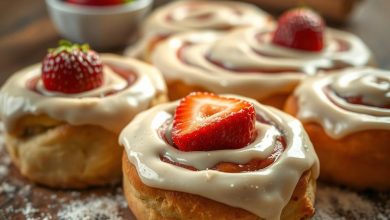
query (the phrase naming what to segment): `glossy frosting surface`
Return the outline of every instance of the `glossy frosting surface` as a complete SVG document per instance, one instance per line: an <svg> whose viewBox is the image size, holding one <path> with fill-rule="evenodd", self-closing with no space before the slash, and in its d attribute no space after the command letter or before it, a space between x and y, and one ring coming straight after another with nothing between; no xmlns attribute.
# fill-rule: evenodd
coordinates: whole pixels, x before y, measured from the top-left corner
<svg viewBox="0 0 390 220"><path fill-rule="evenodd" d="M265 12L252 5L236 1L212 1L190 0L188 1L175 1L157 9L150 15L143 25L142 30L142 38L138 45L127 50L126 53L131 56L139 56L147 48L150 41L156 37L168 36L174 34L194 30L216 30L225 31L240 27L253 26L264 28L274 23L273 18Z"/></svg>
<svg viewBox="0 0 390 220"><path fill-rule="evenodd" d="M297 98L299 109L297 117L303 121L313 121L322 125L328 135L337 139L358 131L377 129L383 129L390 130L390 72L386 71L367 67L361 68L351 68L338 72L334 74L318 76L307 80L300 85L294 93ZM359 99L361 103L352 103L348 101L348 97Z"/></svg>
<svg viewBox="0 0 390 220"><path fill-rule="evenodd" d="M370 58L370 52L361 40L349 33L328 29L326 33L326 46L322 52L307 52L281 47L271 43L271 30L266 31L251 27L237 30L225 35L217 32L193 32L176 35L161 43L153 53L152 62L161 71L168 82L179 80L191 85L200 85L210 91L217 93L233 93L258 99L277 93L290 93L298 83L308 75L314 75L321 69L331 69L352 66L366 65Z"/></svg>
<svg viewBox="0 0 390 220"><path fill-rule="evenodd" d="M262 27L266 26L268 22L272 21L272 17L265 12L252 5L240 2L232 1L213 1L192 0L188 1L175 1L158 9L150 15L145 24L143 31L145 35L164 35L197 29L222 30L227 30L235 27L252 26L257 26Z"/></svg>
<svg viewBox="0 0 390 220"><path fill-rule="evenodd" d="M304 172L311 169L315 178L318 176L318 159L308 138L299 121L271 107L266 107L251 99L244 99L255 104L256 113L272 124L257 122L256 127L258 134L257 138L249 145L241 149L230 150L183 152L178 150L162 139L158 131L161 126L173 117L174 110L179 102L174 102L157 106L138 115L120 134L120 142L125 148L130 162L134 164L143 183L152 187L189 193L198 195L235 207L244 209L260 217L268 219L279 219L284 206L288 203L299 179ZM266 159L273 151L276 137L282 135L286 140L286 148L280 157L271 165L258 171L235 173L229 173L208 169L219 162L245 163L255 158ZM199 171L193 171L161 161L160 156L167 157L176 162L197 168ZM243 98L238 96L231 96L237 98Z"/></svg>
<svg viewBox="0 0 390 220"><path fill-rule="evenodd" d="M159 93L165 93L166 89L164 82L160 73L154 68L139 61L115 55L105 54L101 56L104 64L104 84L100 87L86 92L75 94L68 94L48 91L44 87L42 82L39 77L41 73L41 65L37 64L26 68L14 74L4 85L0 91L0 115L5 124L7 130L12 129L16 120L25 115L30 114L34 115L45 114L55 119L67 122L72 125L83 125L87 124L98 125L118 134L122 128L139 112L148 108L152 99ZM125 72L129 72L128 77L134 77L132 81L116 72L115 68L121 69ZM29 86L34 79L38 80L33 87Z"/></svg>

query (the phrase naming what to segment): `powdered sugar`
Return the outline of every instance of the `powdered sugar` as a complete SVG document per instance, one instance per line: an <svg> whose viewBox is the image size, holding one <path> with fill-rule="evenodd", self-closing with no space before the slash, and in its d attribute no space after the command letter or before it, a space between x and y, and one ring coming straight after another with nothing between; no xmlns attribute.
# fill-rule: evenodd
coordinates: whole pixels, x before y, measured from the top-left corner
<svg viewBox="0 0 390 220"><path fill-rule="evenodd" d="M11 194L15 191L16 187L15 186L10 184L7 182L3 182L0 186L0 194L3 193L7 194L7 195Z"/></svg>
<svg viewBox="0 0 390 220"><path fill-rule="evenodd" d="M314 218L315 220L330 219L378 219L389 219L390 215L390 193L371 193L367 192L363 193L359 193L345 189L330 186L320 183L317 190L316 199L316 214Z"/></svg>
<svg viewBox="0 0 390 220"><path fill-rule="evenodd" d="M93 196L85 200L78 200L72 201L68 204L64 205L64 207L59 211L57 215L59 219L70 220L77 220L81 219L85 220L100 219L109 219L118 220L122 219L119 213L119 208L124 205L126 208L126 203L124 197L120 195L118 195L111 197L101 197L97 198Z"/></svg>
<svg viewBox="0 0 390 220"><path fill-rule="evenodd" d="M61 190L55 190L35 185L31 182L21 177L16 168L11 164L11 160L5 149L2 134L0 137L0 219L16 219L39 220L64 219L69 220L78 219L112 219L116 220L125 219L134 219L128 208L120 186L77 191ZM0 122L0 134L2 133L3 126Z"/></svg>

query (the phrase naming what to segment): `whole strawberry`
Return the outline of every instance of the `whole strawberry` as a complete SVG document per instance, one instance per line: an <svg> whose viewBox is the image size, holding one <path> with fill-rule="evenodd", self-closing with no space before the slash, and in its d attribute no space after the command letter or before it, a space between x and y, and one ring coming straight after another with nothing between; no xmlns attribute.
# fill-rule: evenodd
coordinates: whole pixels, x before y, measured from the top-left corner
<svg viewBox="0 0 390 220"><path fill-rule="evenodd" d="M42 71L41 78L46 89L52 91L66 93L79 93L94 89L102 85L103 81L103 65L97 53L90 49L88 45L83 45L73 44L67 41L60 41L59 47L50 50L42 62Z"/></svg>
<svg viewBox="0 0 390 220"><path fill-rule="evenodd" d="M275 44L282 46L300 50L309 51L322 51L324 43L323 42L323 34L325 27L325 23L319 15L313 11L305 8L299 8L285 12L287 13L282 14L278 21L278 25L274 33L272 41Z"/></svg>

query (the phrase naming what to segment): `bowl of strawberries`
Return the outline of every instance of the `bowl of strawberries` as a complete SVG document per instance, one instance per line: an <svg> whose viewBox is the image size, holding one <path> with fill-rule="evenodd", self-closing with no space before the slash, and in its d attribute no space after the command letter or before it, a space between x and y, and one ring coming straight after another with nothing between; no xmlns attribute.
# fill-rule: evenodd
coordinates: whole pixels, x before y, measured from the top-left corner
<svg viewBox="0 0 390 220"><path fill-rule="evenodd" d="M123 46L132 41L137 37L138 27L140 23L152 6L153 0L46 0L47 7L51 18L58 31L63 37L79 43L87 42L96 49L110 49Z"/></svg>

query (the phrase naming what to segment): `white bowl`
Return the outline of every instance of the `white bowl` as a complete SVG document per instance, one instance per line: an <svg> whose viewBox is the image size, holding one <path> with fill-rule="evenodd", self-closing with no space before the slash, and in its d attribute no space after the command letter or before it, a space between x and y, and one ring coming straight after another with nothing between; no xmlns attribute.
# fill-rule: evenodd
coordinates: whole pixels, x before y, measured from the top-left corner
<svg viewBox="0 0 390 220"><path fill-rule="evenodd" d="M109 6L87 6L71 4L61 0L45 0L51 17L57 29L64 38L80 43L89 43L93 48L100 49L107 49L126 45L128 43L133 40L137 35L138 26L152 6L153 0L136 0L133 2L119 5Z"/></svg>

